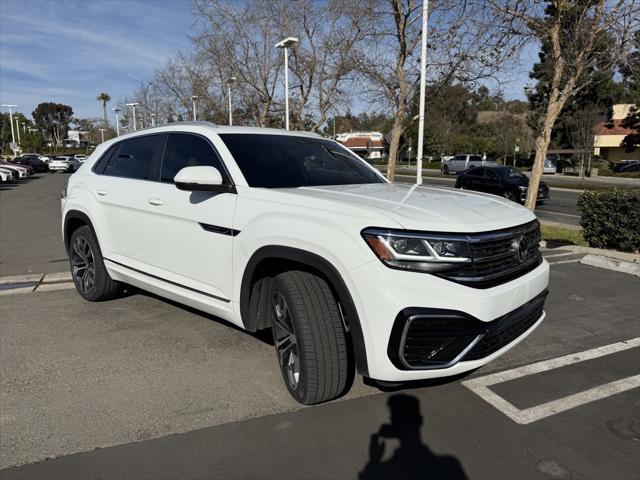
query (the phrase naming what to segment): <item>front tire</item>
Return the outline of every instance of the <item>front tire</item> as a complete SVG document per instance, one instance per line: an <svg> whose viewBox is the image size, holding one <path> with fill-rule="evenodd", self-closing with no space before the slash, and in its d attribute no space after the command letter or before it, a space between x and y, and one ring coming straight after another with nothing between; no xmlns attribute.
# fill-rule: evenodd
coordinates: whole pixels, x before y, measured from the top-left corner
<svg viewBox="0 0 640 480"><path fill-rule="evenodd" d="M112 280L107 271L96 239L91 229L85 225L75 230L71 237L69 250L72 278L78 292L86 300L94 302L108 300L116 297L123 291L122 283Z"/></svg>
<svg viewBox="0 0 640 480"><path fill-rule="evenodd" d="M302 404L310 405L334 399L344 393L348 379L348 357L346 337L338 304L326 280L307 272L299 271L288 271L277 276L274 280L271 291L272 329L278 360L285 384L293 397Z"/></svg>
<svg viewBox="0 0 640 480"><path fill-rule="evenodd" d="M503 192L503 197L511 201L516 202L516 196L514 192L510 190L507 190Z"/></svg>

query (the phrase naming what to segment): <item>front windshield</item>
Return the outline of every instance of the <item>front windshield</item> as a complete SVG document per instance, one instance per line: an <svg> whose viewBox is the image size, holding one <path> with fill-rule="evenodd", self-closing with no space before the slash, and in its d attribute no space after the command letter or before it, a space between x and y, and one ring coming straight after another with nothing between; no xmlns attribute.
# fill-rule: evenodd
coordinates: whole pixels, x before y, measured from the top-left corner
<svg viewBox="0 0 640 480"><path fill-rule="evenodd" d="M329 140L289 135L247 134L219 134L220 138L224 141L248 183L252 187L277 188L286 188L310 186L385 183L384 179L356 156L333 141Z"/></svg>
<svg viewBox="0 0 640 480"><path fill-rule="evenodd" d="M500 174L503 178L510 179L524 179L528 178L518 169L513 167L507 167L499 169L500 173Z"/></svg>

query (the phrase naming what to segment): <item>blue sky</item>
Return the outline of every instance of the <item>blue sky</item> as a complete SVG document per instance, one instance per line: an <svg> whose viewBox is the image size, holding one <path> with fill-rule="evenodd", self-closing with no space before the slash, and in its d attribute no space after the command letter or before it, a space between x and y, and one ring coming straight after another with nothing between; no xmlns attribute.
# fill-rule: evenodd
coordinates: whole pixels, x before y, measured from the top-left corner
<svg viewBox="0 0 640 480"><path fill-rule="evenodd" d="M116 0L63 1L53 0L0 0L0 102L20 105L18 110L29 116L39 102L50 101L71 105L77 118L102 117L102 107L95 98L102 91L109 93L114 101L132 93L142 80L150 80L154 70L160 67L179 50L189 47L188 35L191 24L188 0L154 0L150 1Z"/></svg>
<svg viewBox="0 0 640 480"><path fill-rule="evenodd" d="M104 91L111 95L113 103L132 93L144 81L150 80L155 69L159 68L179 50L188 50L191 20L189 0L0 0L0 103L19 104L18 110L29 116L39 102L50 101L71 105L78 118L101 118L102 108L95 96ZM537 47L531 46L522 53L520 67L503 73L503 80L509 80L502 88L506 99L523 98L522 88L528 81L527 74L536 58Z"/></svg>

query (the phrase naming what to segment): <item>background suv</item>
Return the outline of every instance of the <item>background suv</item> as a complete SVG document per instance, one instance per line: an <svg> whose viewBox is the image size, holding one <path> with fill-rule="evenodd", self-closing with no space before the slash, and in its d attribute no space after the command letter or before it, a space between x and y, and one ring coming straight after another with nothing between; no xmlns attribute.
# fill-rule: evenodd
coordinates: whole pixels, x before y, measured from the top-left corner
<svg viewBox="0 0 640 480"><path fill-rule="evenodd" d="M62 232L76 289L88 301L113 299L128 284L210 313L250 331L271 328L278 362L287 388L296 400L309 405L335 398L348 390L355 369L364 376L386 381L405 381L453 375L477 368L507 351L529 334L544 318L543 306L548 282L548 265L538 252L539 226L532 212L503 198L449 189L390 184L374 169L338 143L313 134L243 127L220 127L205 123L184 123L142 130L101 144L70 179L62 197Z"/></svg>

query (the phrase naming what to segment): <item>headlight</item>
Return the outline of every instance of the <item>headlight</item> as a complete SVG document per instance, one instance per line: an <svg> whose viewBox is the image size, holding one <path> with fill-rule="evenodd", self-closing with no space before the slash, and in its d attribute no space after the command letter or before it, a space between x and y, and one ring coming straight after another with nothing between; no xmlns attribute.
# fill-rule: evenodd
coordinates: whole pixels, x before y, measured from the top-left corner
<svg viewBox="0 0 640 480"><path fill-rule="evenodd" d="M471 258L468 241L465 235L455 236L425 233L411 233L400 230L389 230L369 228L362 231L362 236L379 259L389 267L394 268L427 272L439 272L460 267L460 263L471 262Z"/></svg>

